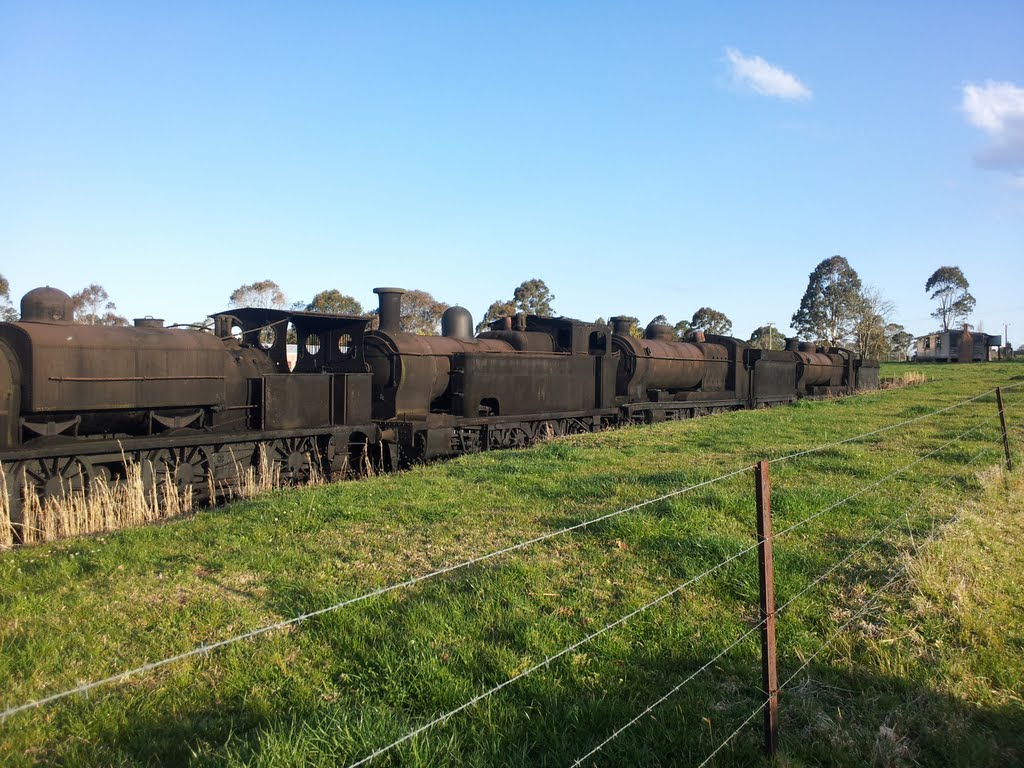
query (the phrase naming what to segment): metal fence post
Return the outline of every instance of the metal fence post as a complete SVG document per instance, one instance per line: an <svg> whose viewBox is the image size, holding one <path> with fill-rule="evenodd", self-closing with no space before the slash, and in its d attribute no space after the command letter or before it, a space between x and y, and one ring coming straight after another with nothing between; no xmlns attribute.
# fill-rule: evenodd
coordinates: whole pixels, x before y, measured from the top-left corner
<svg viewBox="0 0 1024 768"><path fill-rule="evenodd" d="M775 610L773 555L771 521L769 462L762 460L755 465L755 482L757 513L757 530L759 558L759 579L762 657L762 680L766 699L764 715L765 752L771 756L777 752L779 736L778 729L778 682L776 661Z"/></svg>
<svg viewBox="0 0 1024 768"><path fill-rule="evenodd" d="M1009 448L1002 396L1000 387L996 388L997 403L1002 433L1002 440L1004 449L1006 465L1008 471L1012 471L1012 461Z"/></svg>

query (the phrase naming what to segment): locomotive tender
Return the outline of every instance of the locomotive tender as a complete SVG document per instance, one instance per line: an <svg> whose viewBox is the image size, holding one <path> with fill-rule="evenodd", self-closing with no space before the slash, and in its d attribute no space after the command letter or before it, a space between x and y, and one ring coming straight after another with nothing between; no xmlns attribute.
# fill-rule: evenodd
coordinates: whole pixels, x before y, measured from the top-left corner
<svg viewBox="0 0 1024 768"><path fill-rule="evenodd" d="M878 363L859 359L846 350L790 341L785 351L760 351L733 337L698 334L687 342L676 341L672 327L651 324L642 339L631 337L627 320L613 317L611 327L569 319L521 315L496 321L474 338L471 314L457 306L444 312L441 336L421 336L400 330L401 288L379 288L379 328L369 331L369 317L251 308L214 313L214 331L169 327L154 318L137 319L133 328L73 324L71 298L49 286L31 291L22 299L20 321L0 324L0 460L16 529L26 493L51 498L124 479L128 462L139 464L147 485L173 484L202 496L219 495L235 484L241 471L274 463L282 478L300 480L315 467L329 477L346 476L371 462L385 470L444 456L529 444L538 438L591 431L626 423L648 423L852 392L878 387ZM297 358L289 368L286 347L291 333L297 342Z"/></svg>

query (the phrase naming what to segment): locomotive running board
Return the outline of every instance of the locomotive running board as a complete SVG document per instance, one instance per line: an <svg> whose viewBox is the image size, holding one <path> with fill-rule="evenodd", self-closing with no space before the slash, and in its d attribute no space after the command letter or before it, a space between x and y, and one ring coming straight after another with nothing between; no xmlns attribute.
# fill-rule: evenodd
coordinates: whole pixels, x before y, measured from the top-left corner
<svg viewBox="0 0 1024 768"><path fill-rule="evenodd" d="M7 463L51 457L98 455L136 452L171 447L185 447L253 443L285 438L326 436L344 432L359 432L367 435L371 444L379 441L379 431L377 425L372 423L365 425L341 425L311 429L300 429L253 432L248 434L207 432L195 435L176 435L159 438L150 437L97 440L80 439L59 444L50 443L45 447L6 451L0 455L0 462Z"/></svg>

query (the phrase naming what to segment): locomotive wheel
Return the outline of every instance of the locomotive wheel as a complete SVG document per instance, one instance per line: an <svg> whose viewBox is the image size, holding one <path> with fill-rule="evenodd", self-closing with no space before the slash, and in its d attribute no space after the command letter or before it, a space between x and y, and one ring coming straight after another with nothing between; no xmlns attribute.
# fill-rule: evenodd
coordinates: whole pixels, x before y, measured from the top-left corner
<svg viewBox="0 0 1024 768"><path fill-rule="evenodd" d="M48 499L57 499L70 494L88 494L94 475L91 463L84 457L71 456L40 459L25 461L15 467L16 482L24 482L24 492L32 491L37 494L42 502Z"/></svg>
<svg viewBox="0 0 1024 768"><path fill-rule="evenodd" d="M296 483L305 481L310 477L312 462L318 459L319 455L314 439L310 437L298 437L275 440L269 444L267 456L269 461L273 462L277 467L282 481L288 483Z"/></svg>
<svg viewBox="0 0 1024 768"><path fill-rule="evenodd" d="M348 447L348 456L346 466L346 476L359 477L366 477L373 474L373 468L369 444L367 440L364 438L350 440Z"/></svg>
<svg viewBox="0 0 1024 768"><path fill-rule="evenodd" d="M184 446L174 448L158 449L148 455L143 465L146 484L154 483L159 487L165 485L174 484L179 492L183 491L190 485L197 492L204 488L211 466L209 452L201 446Z"/></svg>
<svg viewBox="0 0 1024 768"><path fill-rule="evenodd" d="M519 427L510 428L506 436L505 445L510 448L518 449L527 447L530 443L530 437L526 431Z"/></svg>
<svg viewBox="0 0 1024 768"><path fill-rule="evenodd" d="M539 441L548 440L563 434L561 422L555 420L549 420L537 424L535 430L535 438Z"/></svg>
<svg viewBox="0 0 1024 768"><path fill-rule="evenodd" d="M514 449L518 449L526 447L530 444L531 438L528 432L520 427L510 427L506 429L497 429L489 432L489 448L494 449L509 448Z"/></svg>
<svg viewBox="0 0 1024 768"><path fill-rule="evenodd" d="M589 433L591 430L589 426L579 419L572 418L568 420L565 425L564 434L568 435Z"/></svg>

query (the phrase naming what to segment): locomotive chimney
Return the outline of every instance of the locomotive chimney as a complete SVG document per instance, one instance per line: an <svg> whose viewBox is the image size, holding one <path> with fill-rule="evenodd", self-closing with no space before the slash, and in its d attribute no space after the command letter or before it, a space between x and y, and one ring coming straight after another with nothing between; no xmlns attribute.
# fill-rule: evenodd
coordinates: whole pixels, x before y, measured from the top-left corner
<svg viewBox="0 0 1024 768"><path fill-rule="evenodd" d="M142 318L135 318L133 322L135 327L158 328L164 328L164 321L165 320L149 316Z"/></svg>
<svg viewBox="0 0 1024 768"><path fill-rule="evenodd" d="M400 333L401 296L405 293L404 289L389 287L379 287L372 290L379 296L379 330L388 333Z"/></svg>
<svg viewBox="0 0 1024 768"><path fill-rule="evenodd" d="M795 338L787 338L785 347L786 351L794 352L799 351L799 345L800 343L798 339L794 337Z"/></svg>
<svg viewBox="0 0 1024 768"><path fill-rule="evenodd" d="M611 322L614 334L622 336L630 336L630 318L622 316L611 317Z"/></svg>

